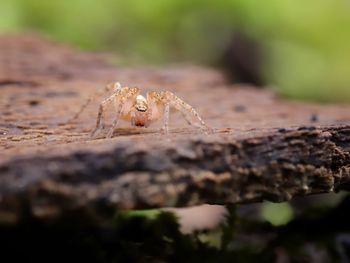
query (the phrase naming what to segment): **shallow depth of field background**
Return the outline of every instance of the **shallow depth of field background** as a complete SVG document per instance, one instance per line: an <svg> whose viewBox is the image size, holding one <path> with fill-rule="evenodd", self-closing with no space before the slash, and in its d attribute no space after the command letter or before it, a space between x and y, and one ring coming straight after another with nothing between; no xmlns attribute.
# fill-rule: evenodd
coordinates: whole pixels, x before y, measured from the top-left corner
<svg viewBox="0 0 350 263"><path fill-rule="evenodd" d="M350 1L342 0L314 0L306 1L284 0L268 0L264 1L252 0L127 0L62 0L58 1L36 0L0 0L0 32L40 31L53 39L69 43L80 48L110 52L115 54L114 62L125 64L151 64L188 62L218 66L222 57L232 38L237 32L242 33L257 45L263 52L263 58L260 69L264 84L271 86L283 95L293 98L327 102L350 102Z"/></svg>

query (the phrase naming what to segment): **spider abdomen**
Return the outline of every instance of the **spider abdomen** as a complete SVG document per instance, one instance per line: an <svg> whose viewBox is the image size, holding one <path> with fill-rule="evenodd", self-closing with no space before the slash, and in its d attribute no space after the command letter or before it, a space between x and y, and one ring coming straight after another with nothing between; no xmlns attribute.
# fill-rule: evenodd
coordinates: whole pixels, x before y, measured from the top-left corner
<svg viewBox="0 0 350 263"><path fill-rule="evenodd" d="M134 117L132 121L132 125L133 124L138 127L144 127L148 126L148 123L147 114L139 112L137 112Z"/></svg>

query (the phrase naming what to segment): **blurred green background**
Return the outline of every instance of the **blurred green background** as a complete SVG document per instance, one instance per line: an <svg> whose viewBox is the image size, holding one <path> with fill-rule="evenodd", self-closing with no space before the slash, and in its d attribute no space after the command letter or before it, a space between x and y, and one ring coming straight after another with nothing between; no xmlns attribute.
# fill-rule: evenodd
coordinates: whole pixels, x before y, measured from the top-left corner
<svg viewBox="0 0 350 263"><path fill-rule="evenodd" d="M0 0L0 32L40 31L52 38L69 43L82 48L116 53L116 62L126 64L150 64L188 62L218 66L236 32L242 33L263 51L263 58L258 68L264 84L270 85L282 94L292 98L322 101L350 102L350 1L342 0L311 0L307 1L285 0L165 0L62 0L58 1L40 0ZM250 60L249 54L245 59Z"/></svg>

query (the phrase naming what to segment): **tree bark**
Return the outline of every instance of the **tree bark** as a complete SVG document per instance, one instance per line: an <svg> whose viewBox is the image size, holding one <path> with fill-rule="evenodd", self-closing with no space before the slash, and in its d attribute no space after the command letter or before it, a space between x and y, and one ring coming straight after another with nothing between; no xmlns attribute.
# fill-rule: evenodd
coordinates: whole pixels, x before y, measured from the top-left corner
<svg viewBox="0 0 350 263"><path fill-rule="evenodd" d="M0 218L2 222L14 223L26 216L45 219L57 218L68 212L84 211L93 217L103 213L104 209L130 209L156 207L188 206L206 203L213 204L244 203L268 200L275 202L288 200L295 196L330 192L349 189L350 169L350 107L342 105L325 105L286 101L268 90L258 90L253 87L228 84L220 73L210 69L188 65L158 68L152 67L128 68L112 66L103 56L79 52L68 47L32 36L7 36L0 38L0 150ZM206 134L193 127L188 127L180 115L171 112L170 135L163 135L159 130L161 123L147 129L131 128L129 123L124 123L116 130L112 139L105 139L103 134L95 140L88 135L94 127L98 106L103 96L97 97L76 122L66 123L97 88L113 81L120 81L123 85L158 90L170 90L197 109L202 118L214 129L214 134Z"/></svg>

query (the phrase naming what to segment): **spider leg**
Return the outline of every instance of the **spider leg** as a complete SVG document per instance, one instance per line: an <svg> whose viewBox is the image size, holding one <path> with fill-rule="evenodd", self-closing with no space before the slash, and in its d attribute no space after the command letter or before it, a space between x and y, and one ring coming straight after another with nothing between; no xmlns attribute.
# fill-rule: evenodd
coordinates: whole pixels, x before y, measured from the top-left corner
<svg viewBox="0 0 350 263"><path fill-rule="evenodd" d="M150 123L154 122L158 120L163 116L163 125L161 129L162 132L166 134L168 133L169 124L169 120L170 106L169 102L163 100L161 95L159 92L151 91L147 93L147 100L149 107L147 114L148 123Z"/></svg>
<svg viewBox="0 0 350 263"><path fill-rule="evenodd" d="M167 101L167 103L165 103L164 112L164 121L163 128L162 128L165 134L168 134L169 126L169 115L170 109L170 105Z"/></svg>
<svg viewBox="0 0 350 263"><path fill-rule="evenodd" d="M96 96L102 93L104 94L104 93L108 92L113 88L114 93L121 89L122 89L121 84L118 82L114 83L107 84L104 88L105 89L98 89L94 94L89 97L81 107L78 112L76 112L72 118L68 120L68 123L70 123L78 118L79 118L80 115L93 100Z"/></svg>
<svg viewBox="0 0 350 263"><path fill-rule="evenodd" d="M112 126L109 130L107 134L106 138L111 138L113 135L113 133L119 122L122 111L124 104L125 103L120 102L119 104L116 100L115 102L116 107L116 114L113 120Z"/></svg>
<svg viewBox="0 0 350 263"><path fill-rule="evenodd" d="M105 108L109 102L110 103L113 99L114 100L118 94L116 93L114 94L113 94L108 98L104 100L100 103L97 117L95 129L92 131L91 136L94 136L95 134L100 128L103 129L105 124L104 123L104 118Z"/></svg>
<svg viewBox="0 0 350 263"><path fill-rule="evenodd" d="M206 131L210 131L212 130L202 119L197 112L193 107L182 100L174 94L172 92L166 91L160 93L160 97L163 102L164 100L164 103L168 103L172 106L177 110L181 112L186 121L191 125L198 127ZM190 117L194 117L196 119L196 123L192 118Z"/></svg>
<svg viewBox="0 0 350 263"><path fill-rule="evenodd" d="M130 101L130 99L136 98L136 97L139 93L139 89L137 88L129 88L125 87L123 91L119 96L120 97L115 97L115 101L114 99L115 104L116 114L113 120L112 126L109 130L107 134L106 138L111 138L113 135L113 133L119 122L122 112L127 101Z"/></svg>

